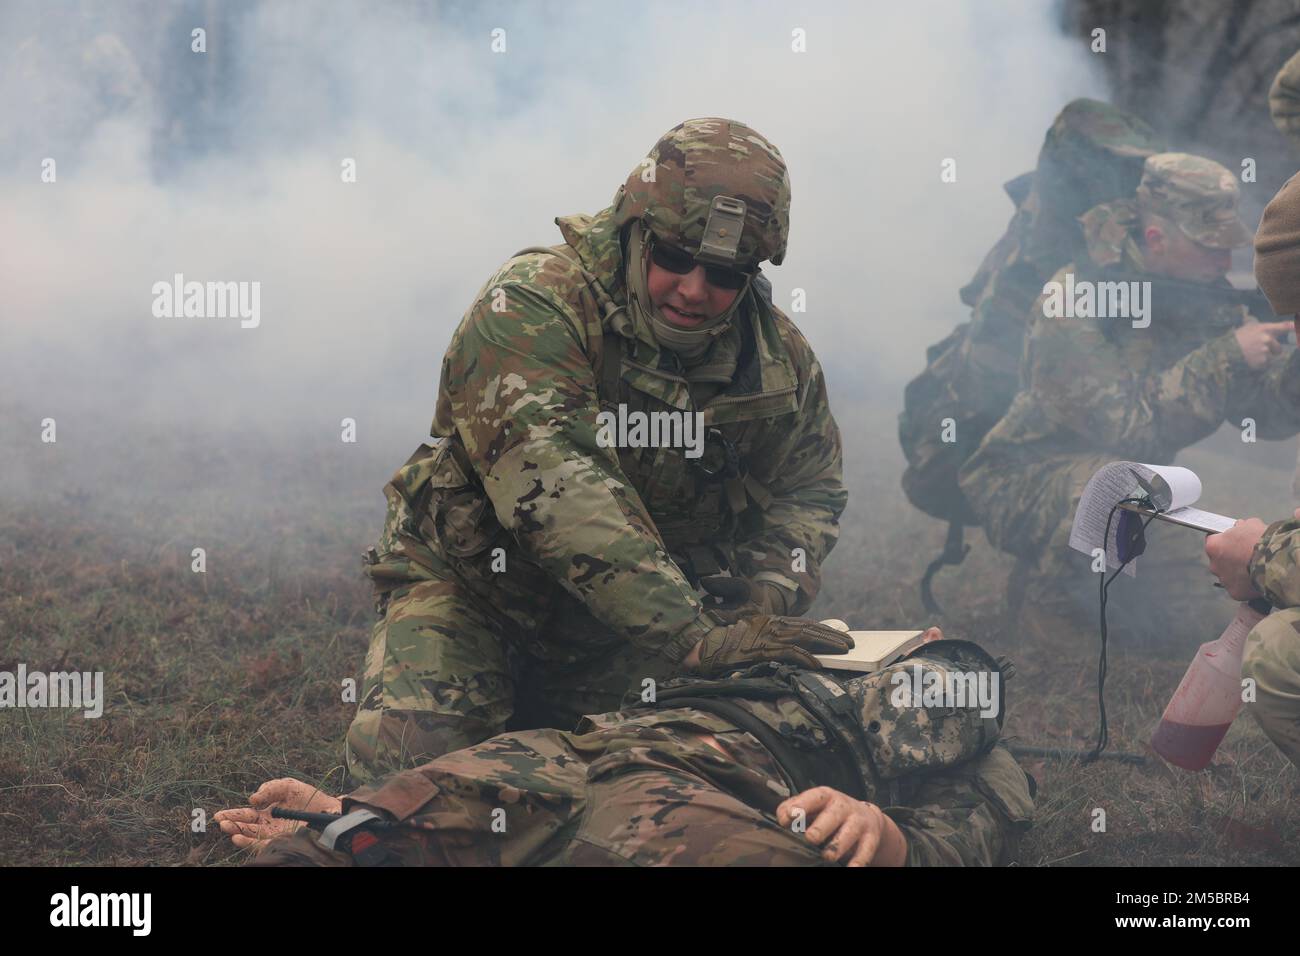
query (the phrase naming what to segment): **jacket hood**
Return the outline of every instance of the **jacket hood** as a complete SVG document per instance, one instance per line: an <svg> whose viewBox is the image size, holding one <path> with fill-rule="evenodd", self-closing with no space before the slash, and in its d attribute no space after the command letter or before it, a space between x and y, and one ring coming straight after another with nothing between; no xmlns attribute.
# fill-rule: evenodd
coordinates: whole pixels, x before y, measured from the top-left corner
<svg viewBox="0 0 1300 956"><path fill-rule="evenodd" d="M614 224L612 207L607 207L594 215L578 214L556 218L555 222L559 228L566 243L576 251L584 267L595 276L607 293L620 305L626 302L626 291L623 279L623 257L618 231Z"/></svg>

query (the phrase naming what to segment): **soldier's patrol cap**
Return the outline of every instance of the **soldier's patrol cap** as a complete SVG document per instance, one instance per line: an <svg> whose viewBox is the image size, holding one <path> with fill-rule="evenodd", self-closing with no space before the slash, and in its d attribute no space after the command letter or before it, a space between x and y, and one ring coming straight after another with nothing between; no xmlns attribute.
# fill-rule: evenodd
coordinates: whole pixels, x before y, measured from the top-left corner
<svg viewBox="0 0 1300 956"><path fill-rule="evenodd" d="M1136 192L1139 208L1170 220L1189 238L1207 247L1227 249L1250 245L1254 236L1237 214L1239 191L1235 177L1228 169L1213 160L1184 153L1159 153L1146 158L1141 179Z"/></svg>

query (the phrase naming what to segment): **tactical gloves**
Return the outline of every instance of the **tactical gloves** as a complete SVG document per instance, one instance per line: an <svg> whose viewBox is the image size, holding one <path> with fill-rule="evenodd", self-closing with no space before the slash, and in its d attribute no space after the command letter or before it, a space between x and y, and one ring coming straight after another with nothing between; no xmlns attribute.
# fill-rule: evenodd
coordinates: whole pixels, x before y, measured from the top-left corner
<svg viewBox="0 0 1300 956"><path fill-rule="evenodd" d="M713 575L700 578L699 585L712 596L705 601L706 608L722 621L734 623L744 617L753 615L756 611L771 615L784 615L789 613L793 597L788 600L785 590L778 586L765 581L752 581L746 578L721 575Z"/></svg>
<svg viewBox="0 0 1300 956"><path fill-rule="evenodd" d="M740 666L767 661L775 661L819 670L821 666L813 654L846 653L853 645L852 639L846 634L814 621L799 618L756 614L749 614L732 623L719 625L707 633L700 642L698 672L704 676L720 676Z"/></svg>

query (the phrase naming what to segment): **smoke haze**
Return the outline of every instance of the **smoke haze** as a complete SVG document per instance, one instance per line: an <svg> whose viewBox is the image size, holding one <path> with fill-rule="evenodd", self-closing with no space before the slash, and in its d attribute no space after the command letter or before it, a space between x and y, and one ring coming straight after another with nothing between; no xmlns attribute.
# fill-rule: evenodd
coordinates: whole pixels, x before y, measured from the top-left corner
<svg viewBox="0 0 1300 956"><path fill-rule="evenodd" d="M742 118L778 144L793 171L793 223L788 261L770 272L778 303L788 307L792 288L806 289L808 312L795 315L836 381L898 400L900 384L923 364L922 350L962 316L956 294L1011 213L999 184L1031 166L1047 124L1072 96L1102 94L1085 50L1055 32L1052 9L1043 3L860 5L337 4L8 3L0 14L6 49L0 92L0 210L8 233L0 273L5 292L7 389L21 411L19 457L34 453L39 418L54 417L68 431L110 431L127 444L134 423L181 425L191 432L268 427L336 438L340 419L353 417L362 440L386 436L408 449L428 430L443 349L478 286L517 248L560 241L554 216L599 209L663 131L690 115ZM154 318L151 287L180 273L188 280L260 282L262 316L255 330L232 318ZM191 53L191 28L206 27L208 53ZM957 160L957 183L940 183L940 161ZM57 161L57 183L40 182L45 157ZM356 159L357 183L341 182L343 159ZM807 53L790 50L795 28L806 30ZM493 29L504 29L505 53L491 52Z"/></svg>

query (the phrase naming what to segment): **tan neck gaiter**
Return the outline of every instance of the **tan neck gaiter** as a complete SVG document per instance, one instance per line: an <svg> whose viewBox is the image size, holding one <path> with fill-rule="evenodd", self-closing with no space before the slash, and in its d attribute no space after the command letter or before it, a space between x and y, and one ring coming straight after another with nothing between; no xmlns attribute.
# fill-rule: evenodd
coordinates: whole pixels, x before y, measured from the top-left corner
<svg viewBox="0 0 1300 956"><path fill-rule="evenodd" d="M639 221L631 223L626 260L626 280L629 308L638 312L644 319L661 345L677 354L688 368L703 361L714 342L728 331L749 289L749 284L740 290L729 308L706 324L692 329L681 329L671 324L652 303L647 289L647 272L649 245L645 240L643 224Z"/></svg>

